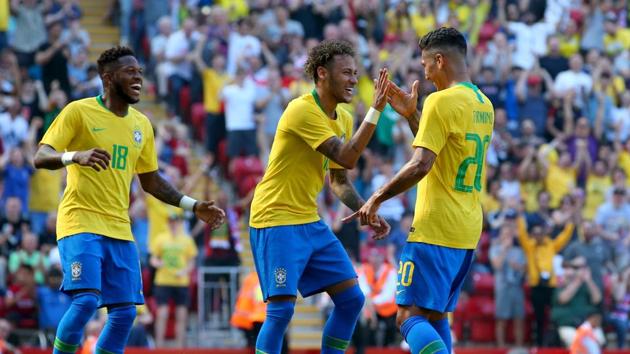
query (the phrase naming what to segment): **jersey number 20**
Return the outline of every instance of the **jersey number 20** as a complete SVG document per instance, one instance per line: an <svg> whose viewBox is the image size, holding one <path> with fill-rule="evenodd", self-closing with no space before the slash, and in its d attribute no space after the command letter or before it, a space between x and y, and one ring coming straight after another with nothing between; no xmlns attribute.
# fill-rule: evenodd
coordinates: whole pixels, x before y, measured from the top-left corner
<svg viewBox="0 0 630 354"><path fill-rule="evenodd" d="M491 138L487 135L482 138L479 134L473 133L466 133L465 137L466 141L472 141L475 145L475 155L465 158L459 166L454 187L457 191L469 193L473 192L473 189L479 192L482 190L482 184L481 179L483 170L485 153L487 146L490 142ZM465 184L465 179L468 168L471 165L476 165L474 182L472 186Z"/></svg>

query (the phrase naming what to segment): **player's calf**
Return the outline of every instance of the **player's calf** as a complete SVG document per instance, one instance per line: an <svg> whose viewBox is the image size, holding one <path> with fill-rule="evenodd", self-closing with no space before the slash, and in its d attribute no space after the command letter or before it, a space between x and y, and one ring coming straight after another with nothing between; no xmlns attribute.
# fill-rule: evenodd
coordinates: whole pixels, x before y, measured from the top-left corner
<svg viewBox="0 0 630 354"><path fill-rule="evenodd" d="M276 354L280 353L285 332L292 317L294 312L295 302L295 298L291 296L291 299L272 299L271 297L267 306L266 317L257 339L256 346L256 352L266 354Z"/></svg>
<svg viewBox="0 0 630 354"><path fill-rule="evenodd" d="M324 328L322 342L322 354L335 353L344 353L348 346L365 301L365 297L357 283L338 293L331 296L333 302L335 306Z"/></svg>
<svg viewBox="0 0 630 354"><path fill-rule="evenodd" d="M83 328L95 312L98 306L98 295L93 292L81 292L73 295L72 303L70 307L64 315L58 327L54 344L53 354L58 354L75 353L80 345L83 333Z"/></svg>
<svg viewBox="0 0 630 354"><path fill-rule="evenodd" d="M108 318L105 326L100 336L96 346L96 353L107 353L122 354L123 352L136 316L136 306L131 304L115 307L108 307Z"/></svg>

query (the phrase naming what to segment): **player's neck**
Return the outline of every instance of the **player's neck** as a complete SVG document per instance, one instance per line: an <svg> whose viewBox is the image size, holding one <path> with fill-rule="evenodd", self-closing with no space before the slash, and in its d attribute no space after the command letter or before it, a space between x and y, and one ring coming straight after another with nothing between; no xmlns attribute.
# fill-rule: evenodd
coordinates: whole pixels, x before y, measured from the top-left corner
<svg viewBox="0 0 630 354"><path fill-rule="evenodd" d="M318 104L321 108L326 114L330 118L335 118L335 113L337 102L335 98L330 94L320 87L316 87L315 92L317 95L316 99Z"/></svg>
<svg viewBox="0 0 630 354"><path fill-rule="evenodd" d="M437 89L437 90L441 90L449 88L458 84L462 82L471 82L471 78L466 69L460 69L458 70L451 70L442 77L437 78L437 79L434 83Z"/></svg>
<svg viewBox="0 0 630 354"><path fill-rule="evenodd" d="M120 117L123 117L127 115L129 107L129 104L124 101L111 96L104 93L101 97L103 103L106 108L114 114Z"/></svg>

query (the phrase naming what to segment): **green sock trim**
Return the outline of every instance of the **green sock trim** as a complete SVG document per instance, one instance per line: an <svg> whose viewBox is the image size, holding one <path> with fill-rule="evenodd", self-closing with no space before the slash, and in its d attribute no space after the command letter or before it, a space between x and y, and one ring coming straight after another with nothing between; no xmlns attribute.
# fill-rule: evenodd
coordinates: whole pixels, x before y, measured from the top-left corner
<svg viewBox="0 0 630 354"><path fill-rule="evenodd" d="M345 351L349 345L349 340L344 340L337 338L329 336L324 337L324 346L335 349Z"/></svg>
<svg viewBox="0 0 630 354"><path fill-rule="evenodd" d="M446 349L443 342L440 340L436 340L432 342L431 342L422 349L419 353L420 354L433 354Z"/></svg>
<svg viewBox="0 0 630 354"><path fill-rule="evenodd" d="M116 354L116 353L105 350L99 347L96 347L95 352L95 354Z"/></svg>
<svg viewBox="0 0 630 354"><path fill-rule="evenodd" d="M75 353L79 347L79 345L74 345L66 343L60 340L59 338L55 337L54 346L54 348L60 351L68 353Z"/></svg>
<svg viewBox="0 0 630 354"><path fill-rule="evenodd" d="M259 349L256 349L255 352L255 354L269 354Z"/></svg>

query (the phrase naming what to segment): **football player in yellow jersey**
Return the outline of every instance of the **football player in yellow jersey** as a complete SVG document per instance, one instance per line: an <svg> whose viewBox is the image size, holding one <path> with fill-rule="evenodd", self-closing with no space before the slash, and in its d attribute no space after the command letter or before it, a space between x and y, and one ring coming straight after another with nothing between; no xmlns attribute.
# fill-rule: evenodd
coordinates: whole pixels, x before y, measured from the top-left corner
<svg viewBox="0 0 630 354"><path fill-rule="evenodd" d="M416 111L418 81L414 82L411 93L406 93L390 82L389 101L394 109L407 119L412 130L416 135L413 144L415 151L411 159L392 180L376 191L357 213L347 218L359 217L363 226L377 223L376 214L381 203L418 184L418 190L414 219L407 242L402 252L398 274L397 303L399 307L397 321L406 340L414 353L450 353L452 344L447 314L454 310L464 278L469 271L482 228L482 211L480 196L485 180L484 168L486 152L490 142L494 123L494 110L489 100L470 80L466 63L467 43L462 34L453 28L440 28L430 32L420 40L421 57L426 79L433 82L438 91L427 97L421 114Z"/></svg>
<svg viewBox="0 0 630 354"><path fill-rule="evenodd" d="M136 314L136 304L144 303L138 253L132 236L128 214L130 187L134 174L138 174L143 189L164 202L191 211L214 228L224 221L224 212L207 201L197 201L180 193L159 174L152 126L147 117L129 105L139 102L142 85L142 71L132 51L125 47L115 47L103 52L98 60L98 70L103 83L104 94L69 103L54 121L42 139L34 160L35 168L55 169L68 168L67 185L58 211L57 236L64 276L62 290L72 296L72 304L62 319L57 330L53 354L75 353L81 341L83 329L98 307L108 307L108 319L97 343L96 353L122 353Z"/></svg>
<svg viewBox="0 0 630 354"><path fill-rule="evenodd" d="M306 64L306 72L315 81L315 90L291 101L279 121L265 174L256 188L252 203L250 221L250 238L256 267L265 301L269 301L266 311L267 315L257 339L256 353L278 354L281 349L283 337L293 313L298 289L304 297L325 291L332 297L335 307L323 330L322 353L343 353L347 347L364 302L364 296L358 286L356 273L348 256L340 242L325 223L321 221L317 211L317 196L322 190L326 173L329 172L331 189L350 209L358 210L364 202L356 192L345 170L354 168L361 154L375 130L378 118L387 101L387 70L381 69L375 88L372 106L356 134L352 135L352 116L337 104L352 101L358 79L353 47L345 41L324 41L311 49ZM382 238L389 232L390 226L381 218L374 222L375 237Z"/></svg>

